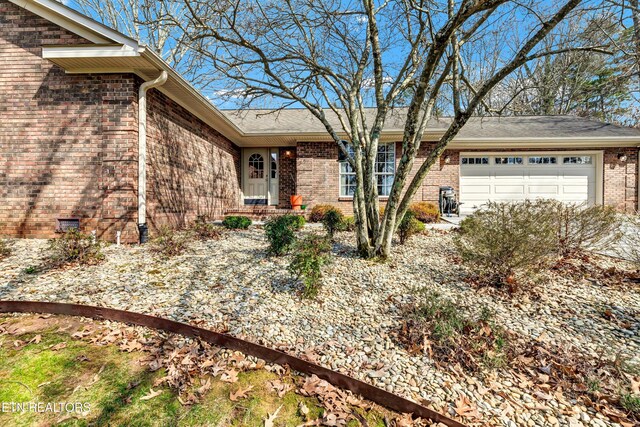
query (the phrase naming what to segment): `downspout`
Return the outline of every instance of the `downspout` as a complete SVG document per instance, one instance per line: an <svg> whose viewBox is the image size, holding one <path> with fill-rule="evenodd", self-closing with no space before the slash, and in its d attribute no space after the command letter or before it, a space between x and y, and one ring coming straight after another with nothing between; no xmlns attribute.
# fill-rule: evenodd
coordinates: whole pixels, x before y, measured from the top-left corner
<svg viewBox="0 0 640 427"><path fill-rule="evenodd" d="M147 101L146 96L149 89L163 85L167 81L168 75L166 71L162 71L159 77L153 80L145 82L139 87L138 108L138 202L138 221L139 243L146 243L148 239L148 229L146 221L146 171L147 149L146 130L147 132Z"/></svg>

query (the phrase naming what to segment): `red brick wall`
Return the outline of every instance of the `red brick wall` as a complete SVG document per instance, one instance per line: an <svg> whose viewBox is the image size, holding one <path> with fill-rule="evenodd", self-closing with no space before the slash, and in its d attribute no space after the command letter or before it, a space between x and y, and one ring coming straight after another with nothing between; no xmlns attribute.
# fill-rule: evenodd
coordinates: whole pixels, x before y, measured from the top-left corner
<svg viewBox="0 0 640 427"><path fill-rule="evenodd" d="M606 149L604 152L604 200L605 204L611 205L622 211L633 212L638 209L638 148L628 148L624 149ZM624 163L618 159L619 154L626 155L627 159Z"/></svg>
<svg viewBox="0 0 640 427"><path fill-rule="evenodd" d="M0 235L28 237L55 237L56 218L80 218L82 231L96 230L104 240L114 240L117 230L123 231L123 241L137 242L137 97L140 80L132 74L71 75L42 57L42 45L87 44L85 40L5 0L0 1ZM151 226L162 224L182 226L200 215L218 217L224 208L238 206L240 163L238 147L157 91L152 89L149 93L148 218Z"/></svg>
<svg viewBox="0 0 640 427"><path fill-rule="evenodd" d="M0 0L0 201L0 234L30 237L53 237L57 218L81 218L81 227L87 231L97 229L100 234L115 234L115 229L123 229L127 233L135 233L135 227L127 226L131 217L129 202L134 195L130 180L134 150L135 118L131 103L136 96L132 75L66 75L63 70L42 58L42 45L87 43L87 41L5 0Z"/></svg>
<svg viewBox="0 0 640 427"><path fill-rule="evenodd" d="M333 142L299 142L297 148L297 164L298 170L297 179L298 191L303 197L303 201L311 207L316 204L324 203L339 206L347 215L352 213L352 199L339 197L339 179L338 148ZM637 207L638 189L637 165L638 148L623 149L607 148L604 152L604 202L622 211L632 211ZM449 185L459 190L459 160L460 150L447 150L430 170L421 187L414 196L414 201L437 201L440 185ZM423 144L408 180L413 178L419 166L432 148L432 144ZM401 143L396 143L396 163L401 158ZM618 160L619 153L627 154L627 161L623 163ZM448 155L449 163L444 162ZM384 204L383 197L380 204ZM520 149L516 151L528 151ZM475 150L463 150L466 152Z"/></svg>
<svg viewBox="0 0 640 427"><path fill-rule="evenodd" d="M148 199L147 219L151 228L166 225L173 227L182 227L187 225L200 215L211 219L221 217L225 209L238 207L240 195L240 150L237 146L156 89L148 91L147 99L148 109L148 173L147 177Z"/></svg>
<svg viewBox="0 0 640 427"><path fill-rule="evenodd" d="M295 147L283 147L279 149L279 165L280 169L279 182L279 187L278 196L279 194L278 208L285 209L291 209L290 197L296 192L296 168L297 164ZM307 203L304 200L303 203Z"/></svg>

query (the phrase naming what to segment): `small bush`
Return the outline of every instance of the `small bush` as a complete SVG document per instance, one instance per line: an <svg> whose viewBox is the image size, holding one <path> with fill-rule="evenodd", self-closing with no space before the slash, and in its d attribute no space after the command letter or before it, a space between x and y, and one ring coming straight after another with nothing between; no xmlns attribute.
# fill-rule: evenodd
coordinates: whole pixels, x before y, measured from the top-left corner
<svg viewBox="0 0 640 427"><path fill-rule="evenodd" d="M61 237L49 240L47 251L48 251L48 259L53 266L59 266L71 263L77 263L85 265L96 264L104 259L104 255L102 252L101 244L93 235L85 234L74 228L72 228L64 233Z"/></svg>
<svg viewBox="0 0 640 427"><path fill-rule="evenodd" d="M188 243L191 237L190 233L186 232L178 232L168 227L164 226L158 230L157 236L152 239L150 243L150 249L151 251L164 257L171 257L179 255L185 252L188 248Z"/></svg>
<svg viewBox="0 0 640 427"><path fill-rule="evenodd" d="M323 221L322 221L325 229L330 239L333 239L336 232L340 230L344 222L344 216L342 212L338 209L329 209L325 214Z"/></svg>
<svg viewBox="0 0 640 427"><path fill-rule="evenodd" d="M640 415L640 396L626 393L621 396L620 401L620 405L627 411L636 416Z"/></svg>
<svg viewBox="0 0 640 427"><path fill-rule="evenodd" d="M621 223L614 208L610 206L595 205L589 207L579 204L566 204L555 201L549 203L556 219L557 245L560 257L567 258L578 255L586 251L602 250L610 248L613 242L618 241L621 237L620 229Z"/></svg>
<svg viewBox="0 0 640 427"><path fill-rule="evenodd" d="M508 334L503 328L496 325L493 321L493 313L484 306L476 317L464 315L464 309L448 299L435 292L419 291L416 295L417 301L405 313L407 317L397 334L398 339L412 353L427 353L438 361L452 366L459 363L465 369L474 371L483 367L496 368L504 365L509 358L508 347Z"/></svg>
<svg viewBox="0 0 640 427"><path fill-rule="evenodd" d="M288 269L298 279L302 278L305 287L302 296L309 298L316 296L320 287L322 275L321 268L329 261L330 257L331 244L327 237L315 234L311 234L298 241L294 247L294 254Z"/></svg>
<svg viewBox="0 0 640 427"><path fill-rule="evenodd" d="M223 219L222 225L228 229L247 229L251 226L252 222L248 217L244 216L228 216Z"/></svg>
<svg viewBox="0 0 640 427"><path fill-rule="evenodd" d="M326 214L329 210L339 210L339 208L329 204L319 204L312 207L309 216L309 222L323 222L324 218Z"/></svg>
<svg viewBox="0 0 640 427"><path fill-rule="evenodd" d="M351 232L355 231L355 218L352 216L348 216L344 217L342 222L340 225L340 231L344 231Z"/></svg>
<svg viewBox="0 0 640 427"><path fill-rule="evenodd" d="M306 223L304 216L300 215L285 215L286 218L290 221L292 226L298 231L302 229Z"/></svg>
<svg viewBox="0 0 640 427"><path fill-rule="evenodd" d="M0 238L0 260L1 260L11 255L12 251L12 250L11 246L7 240Z"/></svg>
<svg viewBox="0 0 640 427"><path fill-rule="evenodd" d="M498 286L507 286L512 293L517 287L515 273L534 273L537 267L550 262L555 256L557 250L556 221L551 203L547 201L527 201L519 203L490 203L461 222L459 235L453 240L463 260L482 283Z"/></svg>
<svg viewBox="0 0 640 427"><path fill-rule="evenodd" d="M412 236L419 233L423 232L425 229L425 225L417 219L412 211L407 211L404 216L397 229L397 232L399 236L400 244L404 245L408 240Z"/></svg>
<svg viewBox="0 0 640 427"><path fill-rule="evenodd" d="M283 215L272 217L266 221L264 227L269 244L269 248L268 252L272 255L280 256L286 254L292 247L296 240L295 231L302 227L297 215Z"/></svg>
<svg viewBox="0 0 640 427"><path fill-rule="evenodd" d="M209 222L202 218L198 218L192 225L191 230L197 239L202 240L218 240L222 235L221 229L215 225Z"/></svg>
<svg viewBox="0 0 640 427"><path fill-rule="evenodd" d="M623 254L627 259L631 261L640 269L640 213L627 216L622 226L624 230L623 249Z"/></svg>
<svg viewBox="0 0 640 427"><path fill-rule="evenodd" d="M31 275L32 274L36 274L38 271L38 267L34 266L27 266L23 271L23 273Z"/></svg>
<svg viewBox="0 0 640 427"><path fill-rule="evenodd" d="M414 217L418 220L423 223L434 223L440 221L440 214L438 206L434 203L428 202L418 202L410 204L409 211L413 213Z"/></svg>

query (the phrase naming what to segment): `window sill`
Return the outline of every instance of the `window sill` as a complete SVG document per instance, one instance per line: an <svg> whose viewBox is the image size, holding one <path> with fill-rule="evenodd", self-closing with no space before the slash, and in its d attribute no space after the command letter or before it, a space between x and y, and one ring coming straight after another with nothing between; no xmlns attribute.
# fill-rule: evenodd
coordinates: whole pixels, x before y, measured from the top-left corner
<svg viewBox="0 0 640 427"><path fill-rule="evenodd" d="M354 197L350 196L340 196L338 199L338 201L352 201ZM381 201L386 201L388 200L388 196L380 196L377 198Z"/></svg>

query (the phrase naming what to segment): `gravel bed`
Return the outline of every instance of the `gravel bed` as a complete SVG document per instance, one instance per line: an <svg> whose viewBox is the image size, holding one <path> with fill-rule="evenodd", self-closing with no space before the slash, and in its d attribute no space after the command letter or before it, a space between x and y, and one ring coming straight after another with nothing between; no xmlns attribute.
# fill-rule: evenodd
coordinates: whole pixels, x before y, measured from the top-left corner
<svg viewBox="0 0 640 427"><path fill-rule="evenodd" d="M518 298L508 299L473 289L464 281L465 269L455 262L450 235L441 231L431 231L429 235L414 237L405 247L394 247L392 261L385 263L358 259L353 252L353 236L343 232L334 246L334 260L325 270L324 285L317 300L301 300L297 293L298 285L287 272L288 258L267 258L264 232L258 228L229 233L219 241L193 242L189 253L165 261L139 246L108 246L105 250L106 260L101 265L28 273L25 268L43 264L45 240L15 240L13 255L0 262L0 298L68 302L105 306L162 316L182 321L202 320L209 326L225 325L230 333L301 355L305 354L323 365L359 378L409 398L453 411L452 405L464 394L477 406L486 425L525 426L617 426L602 415L577 403L557 398L540 403L507 372L486 376L462 375L436 368L427 356L411 356L390 338L402 319L402 306L414 298L414 288L435 289L473 311L485 304L495 310L497 321L515 332L556 345L571 346L593 357L622 355L640 361L640 290L600 284L595 280L569 280L550 274L543 278L544 291L539 299ZM605 319L601 314L606 308L624 320L627 330Z"/></svg>

